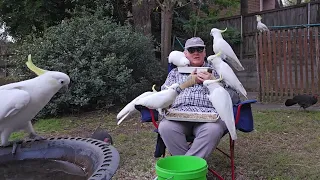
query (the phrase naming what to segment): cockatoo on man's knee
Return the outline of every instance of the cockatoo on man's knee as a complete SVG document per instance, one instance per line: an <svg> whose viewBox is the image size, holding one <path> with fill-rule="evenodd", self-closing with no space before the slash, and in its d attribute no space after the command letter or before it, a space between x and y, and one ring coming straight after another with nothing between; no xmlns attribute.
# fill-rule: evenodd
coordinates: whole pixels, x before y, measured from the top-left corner
<svg viewBox="0 0 320 180"><path fill-rule="evenodd" d="M261 32L265 31L269 31L268 27L264 24L261 22L262 17L260 15L256 15L257 25L257 29Z"/></svg>
<svg viewBox="0 0 320 180"><path fill-rule="evenodd" d="M234 140L238 139L237 138L235 123L233 110L233 106L231 98L228 92L221 86L219 81L223 80L221 75L220 74L220 78L216 80L205 80L203 83L204 86L207 87L210 93L207 96L211 102L213 106L219 115L222 121L224 121L228 130L230 133L232 139Z"/></svg>
<svg viewBox="0 0 320 180"><path fill-rule="evenodd" d="M180 51L173 51L169 54L168 58L168 62L173 64L177 66L178 67L182 67L190 65L190 61L186 58L184 53Z"/></svg>
<svg viewBox="0 0 320 180"><path fill-rule="evenodd" d="M157 92L154 88L155 84L152 88L153 90L152 92L148 91L149 92L145 92L140 95L133 100L124 107L117 115L117 121L118 119L117 125L118 125L125 119L131 115L140 111L136 110L135 106L135 102L141 98L148 96L155 93L156 92Z"/></svg>
<svg viewBox="0 0 320 180"><path fill-rule="evenodd" d="M44 70L37 67L32 63L31 58L29 54L27 64L28 68L37 74L38 76L32 79L0 86L0 126L1 146L7 146L11 144L8 141L8 140L12 132L20 130L24 130L29 134L30 138L34 138L41 139L41 137L36 134L31 123L31 121L38 113L62 87L67 87L70 82L69 76L61 72Z"/></svg>
<svg viewBox="0 0 320 180"><path fill-rule="evenodd" d="M141 105L146 107L150 109L157 109L160 115L163 115L162 109L169 107L174 101L178 94L176 90L180 84L176 83L168 87L167 88L167 89L157 92L145 97L138 99L135 103L135 105Z"/></svg>
<svg viewBox="0 0 320 180"><path fill-rule="evenodd" d="M213 50L215 54L219 53L221 50L222 56L221 54L221 58L225 60L233 66L237 71L241 71L245 69L244 68L237 57L230 45L224 40L221 34L227 30L227 27L225 30L221 30L216 28L212 28L214 29L211 29L210 35L213 36Z"/></svg>
<svg viewBox="0 0 320 180"><path fill-rule="evenodd" d="M221 54L221 52L217 53L219 54L212 55L207 58L208 61L211 62L216 71L219 75L222 75L224 81L228 86L233 88L234 89L239 93L240 93L245 97L247 98L247 93L241 82L239 80L230 66L222 60L220 56Z"/></svg>

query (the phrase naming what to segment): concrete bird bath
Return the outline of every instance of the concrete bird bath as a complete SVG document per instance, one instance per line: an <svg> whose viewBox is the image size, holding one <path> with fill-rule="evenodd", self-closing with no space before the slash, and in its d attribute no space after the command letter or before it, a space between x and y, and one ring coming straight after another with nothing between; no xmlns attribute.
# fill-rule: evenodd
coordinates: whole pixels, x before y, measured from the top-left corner
<svg viewBox="0 0 320 180"><path fill-rule="evenodd" d="M15 147L0 148L0 179L21 180L19 179L30 180L36 180L40 179L45 180L53 179L64 180L110 180L115 173L118 167L120 158L117 150L109 144L95 139L87 138L60 137L58 138L50 138L43 140L32 140L24 141Z"/></svg>

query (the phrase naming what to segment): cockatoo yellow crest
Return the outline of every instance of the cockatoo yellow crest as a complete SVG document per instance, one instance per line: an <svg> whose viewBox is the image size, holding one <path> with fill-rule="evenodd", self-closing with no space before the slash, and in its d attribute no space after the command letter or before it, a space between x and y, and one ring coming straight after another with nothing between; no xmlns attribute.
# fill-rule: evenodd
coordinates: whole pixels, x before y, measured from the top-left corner
<svg viewBox="0 0 320 180"><path fill-rule="evenodd" d="M26 63L27 67L32 71L39 76L45 73L47 71L45 70L44 70L35 66L32 61L31 58L31 54L29 54L28 57L28 61Z"/></svg>

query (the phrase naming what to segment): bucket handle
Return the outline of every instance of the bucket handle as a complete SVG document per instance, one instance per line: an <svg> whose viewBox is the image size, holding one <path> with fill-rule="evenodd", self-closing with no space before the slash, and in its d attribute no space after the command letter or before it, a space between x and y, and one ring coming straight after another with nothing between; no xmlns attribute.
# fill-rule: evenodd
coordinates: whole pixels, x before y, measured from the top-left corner
<svg viewBox="0 0 320 180"><path fill-rule="evenodd" d="M170 177L165 180L169 180L174 178L174 176ZM157 177L153 180L158 180L158 177Z"/></svg>

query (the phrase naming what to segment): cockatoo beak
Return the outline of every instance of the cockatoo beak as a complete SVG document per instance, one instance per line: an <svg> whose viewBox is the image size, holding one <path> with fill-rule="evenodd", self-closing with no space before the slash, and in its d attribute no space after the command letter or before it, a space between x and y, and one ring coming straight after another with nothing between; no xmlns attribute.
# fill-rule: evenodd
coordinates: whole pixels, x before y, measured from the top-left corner
<svg viewBox="0 0 320 180"><path fill-rule="evenodd" d="M220 81L223 80L222 74L221 73L219 79L216 80Z"/></svg>
<svg viewBox="0 0 320 180"><path fill-rule="evenodd" d="M225 33L223 32L227 31L227 26L225 30L220 30L221 33Z"/></svg>
<svg viewBox="0 0 320 180"><path fill-rule="evenodd" d="M156 87L155 83L152 87L153 92L157 92L155 89L155 85Z"/></svg>
<svg viewBox="0 0 320 180"><path fill-rule="evenodd" d="M42 69L41 69L35 66L32 61L31 58L31 54L29 54L28 57L28 61L26 63L27 67L32 71L39 76L45 73L47 71Z"/></svg>
<svg viewBox="0 0 320 180"><path fill-rule="evenodd" d="M68 92L69 89L68 85L66 85L62 87L60 91L63 93Z"/></svg>

